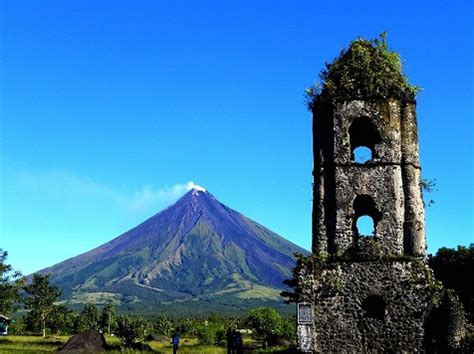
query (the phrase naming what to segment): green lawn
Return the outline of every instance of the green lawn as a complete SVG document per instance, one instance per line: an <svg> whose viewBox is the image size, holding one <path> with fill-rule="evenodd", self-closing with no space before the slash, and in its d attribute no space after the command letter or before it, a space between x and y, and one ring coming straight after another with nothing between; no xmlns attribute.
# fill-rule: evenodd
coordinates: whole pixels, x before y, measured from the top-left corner
<svg viewBox="0 0 474 354"><path fill-rule="evenodd" d="M45 353L57 351L66 343L70 336L64 336L54 335L43 338L40 336L16 336L11 335L0 337L0 354L16 353L29 354ZM188 354L222 354L226 353L226 348L215 346L208 346L204 347L199 345L197 339L192 338L182 337L180 343L179 353ZM120 342L117 337L106 336L106 340L111 350L105 353L131 353L138 354L141 352L130 350L120 349ZM168 341L164 342L150 341L152 342L147 342L151 347L155 353L169 354L173 349ZM273 353L278 351L278 348L264 350L251 350L252 353ZM245 343L256 348L257 343L250 340Z"/></svg>
<svg viewBox="0 0 474 354"><path fill-rule="evenodd" d="M70 336L50 336L43 338L40 336L2 336L0 339L0 354L9 353L41 353L55 351L66 343Z"/></svg>
<svg viewBox="0 0 474 354"><path fill-rule="evenodd" d="M53 352L59 349L66 343L70 336L48 336L44 339L40 336L5 336L0 338L0 354L17 353L31 354ZM196 354L200 353L205 354L220 354L226 352L225 348L215 346L209 347L203 347L199 346L196 339L192 338L182 338L179 352L182 353ZM138 353L140 352L129 350L120 350L120 341L115 337L106 336L107 344L111 347L112 351L107 351L107 353ZM172 349L171 345L167 342L157 342L153 341L148 343L156 353L170 353Z"/></svg>

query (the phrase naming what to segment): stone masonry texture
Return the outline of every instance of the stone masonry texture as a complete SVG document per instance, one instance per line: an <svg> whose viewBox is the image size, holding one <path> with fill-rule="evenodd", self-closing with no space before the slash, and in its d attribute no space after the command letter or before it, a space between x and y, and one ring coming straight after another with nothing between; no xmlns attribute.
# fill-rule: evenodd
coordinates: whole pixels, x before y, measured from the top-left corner
<svg viewBox="0 0 474 354"><path fill-rule="evenodd" d="M440 308L449 302L449 308L456 308L457 300L447 301L445 291L435 279L426 261L425 250L424 207L422 197L415 101L411 100L384 98L358 99L326 103L313 106L314 187L313 192L313 252L299 268L298 279L298 302L312 304L313 323L298 324L298 345L301 352L407 352L424 351L440 343L440 339L432 337L433 324L444 312ZM440 336L454 338L450 343L452 350L462 335L462 316L445 315L450 324ZM374 235L360 235L357 225L358 217L369 216L374 224ZM371 158L363 163L354 160L354 150L359 147L370 148Z"/></svg>

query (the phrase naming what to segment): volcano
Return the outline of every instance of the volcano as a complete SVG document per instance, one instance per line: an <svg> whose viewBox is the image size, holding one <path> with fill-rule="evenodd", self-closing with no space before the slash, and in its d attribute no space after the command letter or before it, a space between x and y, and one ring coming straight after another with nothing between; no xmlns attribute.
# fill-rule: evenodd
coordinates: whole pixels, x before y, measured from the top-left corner
<svg viewBox="0 0 474 354"><path fill-rule="evenodd" d="M209 301L226 299L226 301L252 299L256 300L277 299L284 286L282 280L290 278L295 264L294 253L308 254L308 252L218 201L214 196L203 188L196 185L174 204L135 227L107 243L81 255L66 260L49 268L43 269L40 273L51 273L52 282L63 289L63 300L70 304L90 302L101 303L112 303L134 307L138 305L156 306L160 304L195 301L205 299Z"/></svg>

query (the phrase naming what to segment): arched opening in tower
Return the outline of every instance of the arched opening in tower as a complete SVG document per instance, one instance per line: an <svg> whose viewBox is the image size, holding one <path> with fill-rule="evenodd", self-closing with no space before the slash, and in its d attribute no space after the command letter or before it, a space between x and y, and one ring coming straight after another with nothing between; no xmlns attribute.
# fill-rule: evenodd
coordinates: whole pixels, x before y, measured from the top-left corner
<svg viewBox="0 0 474 354"><path fill-rule="evenodd" d="M373 199L370 195L365 194L358 195L354 200L353 205L354 214L353 227L354 235L356 240L362 237L372 236L376 236L376 230L377 224L381 218L381 214L378 209Z"/></svg>
<svg viewBox="0 0 474 354"><path fill-rule="evenodd" d="M363 300L362 306L364 313L364 317L369 318L373 318L383 320L385 316L386 305L385 301L381 296L377 295L371 295Z"/></svg>
<svg viewBox="0 0 474 354"><path fill-rule="evenodd" d="M367 215L364 215L357 218L356 223L357 232L359 237L366 237L375 236L375 226L373 218Z"/></svg>
<svg viewBox="0 0 474 354"><path fill-rule="evenodd" d="M359 117L354 120L350 126L349 131L351 150L351 161L359 163L364 163L377 157L376 146L381 140L378 130L368 117Z"/></svg>
<svg viewBox="0 0 474 354"><path fill-rule="evenodd" d="M373 159L372 152L372 150L367 147L361 146L356 148L355 148L353 152L353 157L354 155L353 161L359 163L364 163Z"/></svg>

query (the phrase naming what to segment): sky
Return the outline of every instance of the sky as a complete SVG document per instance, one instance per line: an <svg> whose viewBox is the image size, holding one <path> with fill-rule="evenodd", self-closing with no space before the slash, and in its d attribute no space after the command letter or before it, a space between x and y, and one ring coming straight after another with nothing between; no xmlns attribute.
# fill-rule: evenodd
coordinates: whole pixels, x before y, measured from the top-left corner
<svg viewBox="0 0 474 354"><path fill-rule="evenodd" d="M452 247L473 243L473 45L473 1L150 1L0 1L0 248L9 251L8 263L27 274L99 246L124 232L173 203L188 190L191 182L201 185L222 202L306 249L311 248L312 118L304 103L304 89L318 80L318 73L357 37L373 39L386 30L389 47L400 53L410 82L423 88L417 99L421 162L425 178L436 179L436 190L428 197L436 201L426 212L428 251L432 253L442 246Z"/></svg>

